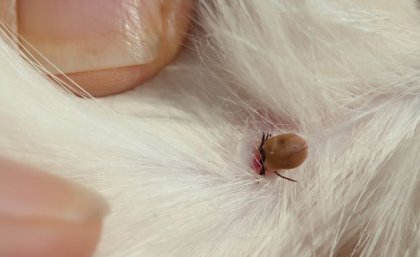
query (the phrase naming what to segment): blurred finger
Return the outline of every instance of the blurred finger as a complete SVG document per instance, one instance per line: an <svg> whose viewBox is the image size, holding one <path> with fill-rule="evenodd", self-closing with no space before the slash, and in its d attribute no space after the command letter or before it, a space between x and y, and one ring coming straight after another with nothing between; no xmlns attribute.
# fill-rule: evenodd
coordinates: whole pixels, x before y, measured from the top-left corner
<svg viewBox="0 0 420 257"><path fill-rule="evenodd" d="M100 235L103 217L108 211L107 204L99 195L87 189L46 173L1 159L0 160L0 256L38 257L60 256L87 257L92 254Z"/></svg>

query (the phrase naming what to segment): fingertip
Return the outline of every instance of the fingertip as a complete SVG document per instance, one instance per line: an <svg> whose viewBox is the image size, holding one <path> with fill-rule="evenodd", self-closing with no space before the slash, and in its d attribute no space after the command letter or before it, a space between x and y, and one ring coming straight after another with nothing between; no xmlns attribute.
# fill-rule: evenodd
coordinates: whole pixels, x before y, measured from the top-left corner
<svg viewBox="0 0 420 257"><path fill-rule="evenodd" d="M101 234L103 220L109 209L108 204L100 195L84 187L44 172L0 158L0 256L21 257L86 257L91 256L95 249Z"/></svg>
<svg viewBox="0 0 420 257"><path fill-rule="evenodd" d="M79 86L93 96L102 96L122 92L133 88L141 84L155 75L176 56L188 30L194 1L190 0L159 1L151 0L143 1L131 0L127 1L99 0L79 0L63 2L51 0L33 1L21 0L17 8L18 13L17 30L24 40L20 42L22 48L25 48L36 62L40 62L49 74L55 75L76 92L80 93Z"/></svg>
<svg viewBox="0 0 420 257"><path fill-rule="evenodd" d="M89 257L93 255L100 237L102 226L102 220L95 220L85 223L73 223L51 220L41 220L17 219L2 217L0 220L0 239L0 256L38 257Z"/></svg>

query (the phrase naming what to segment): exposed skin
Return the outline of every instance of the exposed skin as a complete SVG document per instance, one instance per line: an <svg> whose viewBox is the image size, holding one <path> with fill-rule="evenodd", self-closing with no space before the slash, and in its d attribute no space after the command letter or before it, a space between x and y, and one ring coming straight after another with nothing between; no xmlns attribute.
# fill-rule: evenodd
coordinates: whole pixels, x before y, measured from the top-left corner
<svg viewBox="0 0 420 257"><path fill-rule="evenodd" d="M22 36L17 45L33 54L36 61L40 62L47 70L47 74L53 74L66 81L66 75L93 96L103 96L123 92L141 84L155 75L176 56L189 28L190 18L194 4L194 0L125 0L121 1L109 0L74 0L70 1L44 0L0 0L0 22L5 24L10 32ZM103 199L93 192L41 171L6 160L0 157L0 256L27 257L88 257L92 255L100 238L104 216L107 212L107 206ZM60 69L58 71L41 57L45 57ZM42 53L34 51L33 47Z"/></svg>

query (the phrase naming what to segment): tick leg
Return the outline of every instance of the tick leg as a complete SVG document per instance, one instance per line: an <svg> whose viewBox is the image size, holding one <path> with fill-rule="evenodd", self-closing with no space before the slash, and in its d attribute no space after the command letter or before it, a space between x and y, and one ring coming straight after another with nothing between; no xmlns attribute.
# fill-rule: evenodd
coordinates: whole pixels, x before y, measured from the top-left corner
<svg viewBox="0 0 420 257"><path fill-rule="evenodd" d="M263 132L261 143L259 149L260 159L259 161L261 165L260 175L265 175L265 166L264 168L265 155L264 150L262 148L264 144L264 143L268 138L268 134L265 134L265 132Z"/></svg>
<svg viewBox="0 0 420 257"><path fill-rule="evenodd" d="M265 141L265 134L263 131L263 137L262 135L261 143L259 149L261 149Z"/></svg>
<svg viewBox="0 0 420 257"><path fill-rule="evenodd" d="M280 177L293 182L297 182L297 181L287 177L281 175L276 171L274 171L275 174Z"/></svg>
<svg viewBox="0 0 420 257"><path fill-rule="evenodd" d="M260 171L260 175L264 176L265 174L265 168L263 163Z"/></svg>

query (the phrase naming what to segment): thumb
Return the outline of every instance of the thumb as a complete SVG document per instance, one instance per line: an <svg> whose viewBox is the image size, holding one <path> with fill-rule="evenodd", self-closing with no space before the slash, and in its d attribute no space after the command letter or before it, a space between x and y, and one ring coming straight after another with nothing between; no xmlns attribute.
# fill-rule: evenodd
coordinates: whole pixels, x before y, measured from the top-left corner
<svg viewBox="0 0 420 257"><path fill-rule="evenodd" d="M71 183L59 178L28 167L22 166L0 158L0 256L39 257L88 257L92 255L99 239L102 225L102 219L108 210L106 203L96 194L80 186Z"/></svg>
<svg viewBox="0 0 420 257"><path fill-rule="evenodd" d="M177 53L187 31L193 0L172 0L168 1L146 0L128 0L124 1L106 0L77 0L67 1L45 0L17 0L17 14L16 22L17 32L22 36L21 43L50 73L57 74L57 70L41 56L52 62L66 75L90 93L96 96L112 94L126 90L138 85L154 75L170 61ZM59 75L62 80L67 81L64 76Z"/></svg>

